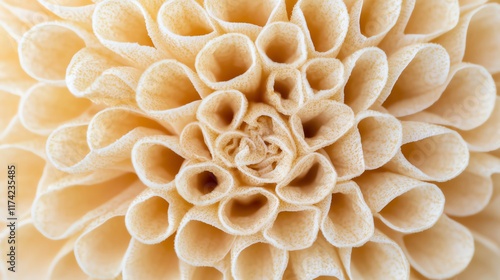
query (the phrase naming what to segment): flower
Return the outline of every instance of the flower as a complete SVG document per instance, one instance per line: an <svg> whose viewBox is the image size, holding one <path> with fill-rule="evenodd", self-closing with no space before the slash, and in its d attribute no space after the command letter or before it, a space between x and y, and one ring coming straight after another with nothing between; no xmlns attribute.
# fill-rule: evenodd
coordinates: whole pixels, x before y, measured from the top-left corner
<svg viewBox="0 0 500 280"><path fill-rule="evenodd" d="M0 263L1 279L315 279L322 276L340 279L392 279L499 278L500 242L500 100L497 94L500 78L500 4L481 1L374 0L370 1L316 0L283 1L204 0L84 0L73 3L53 0L0 1L0 166L15 166L16 198L2 198L1 255L17 253L17 261ZM6 211L9 199L17 202L14 214ZM2 172L1 183L7 189L9 172ZM18 218L13 231L6 214ZM16 239L14 251L7 241Z"/></svg>

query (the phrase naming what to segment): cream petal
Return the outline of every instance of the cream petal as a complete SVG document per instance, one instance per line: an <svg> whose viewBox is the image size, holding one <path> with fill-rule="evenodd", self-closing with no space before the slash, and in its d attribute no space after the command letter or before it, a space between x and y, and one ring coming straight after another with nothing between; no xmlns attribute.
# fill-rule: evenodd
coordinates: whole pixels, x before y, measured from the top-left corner
<svg viewBox="0 0 500 280"><path fill-rule="evenodd" d="M143 244L133 238L126 253L123 264L123 280L144 279L155 279L160 280L179 279L180 275L179 260L174 250L174 236L172 236L160 243L151 245Z"/></svg>
<svg viewBox="0 0 500 280"><path fill-rule="evenodd" d="M460 134L467 143L470 151L485 152L496 150L500 148L500 97L497 96L494 104L494 108L492 113L488 120L478 127L474 129L467 131L459 131Z"/></svg>
<svg viewBox="0 0 500 280"><path fill-rule="evenodd" d="M74 251L76 259L79 265L85 273L92 277L99 278L114 278L119 276L123 267L124 256L130 243L131 237L126 228L123 213L120 215L111 215L109 211L104 217L101 217L90 225L79 237L76 241Z"/></svg>
<svg viewBox="0 0 500 280"><path fill-rule="evenodd" d="M340 54L343 57L347 56L362 48L374 46L378 45L389 31L393 28L397 21L401 12L402 0L392 0L388 1L382 0L357 0L359 1L345 1L348 7L350 20L349 27L346 37L341 49ZM352 2L352 6L347 3Z"/></svg>
<svg viewBox="0 0 500 280"><path fill-rule="evenodd" d="M150 136L139 140L133 147L131 156L133 165L137 175L148 187L166 189L173 188L173 182L185 159L182 157L177 137L173 136Z"/></svg>
<svg viewBox="0 0 500 280"><path fill-rule="evenodd" d="M124 66L120 58L100 49L92 48L83 48L72 57L66 72L66 83L68 88L75 96L87 98L98 104L102 104L108 106L122 106L136 108L137 106L135 99L136 95L135 91L141 74L140 70L129 66Z"/></svg>
<svg viewBox="0 0 500 280"><path fill-rule="evenodd" d="M324 199L331 194L335 187L337 179L337 175L333 166L324 155L317 153L312 153L298 159L294 164L294 166L286 177L276 185L276 193L282 200L292 204L303 205L309 205L317 203Z"/></svg>
<svg viewBox="0 0 500 280"><path fill-rule="evenodd" d="M90 25L92 18L92 14L95 8L94 2L90 0L80 0L76 1L72 0L39 0L38 2L53 13L62 18L68 20L76 21L84 23Z"/></svg>
<svg viewBox="0 0 500 280"><path fill-rule="evenodd" d="M2 100L2 104L4 104L2 111L0 113L0 138L2 138L1 136L5 131L16 115L18 110L18 106L20 102L20 97L10 93L0 90L0 99Z"/></svg>
<svg viewBox="0 0 500 280"><path fill-rule="evenodd" d="M238 90L245 94L249 100L255 100L260 83L262 72L261 62L254 44L248 37L241 34L232 33L220 36L208 42L198 54L196 58L195 67L201 79L206 85L215 90L229 90L231 89Z"/></svg>
<svg viewBox="0 0 500 280"><path fill-rule="evenodd" d="M50 273L49 277L47 279L53 280L64 279L85 280L89 280L89 276L83 272L76 259L74 252L74 247L75 237L73 237L68 240L57 254L52 261L49 269Z"/></svg>
<svg viewBox="0 0 500 280"><path fill-rule="evenodd" d="M128 209L125 218L125 223L128 231L134 239L144 244L156 244L162 242L174 233L179 225L182 218L191 206L183 200L174 190L167 191L149 188L135 198Z"/></svg>
<svg viewBox="0 0 500 280"><path fill-rule="evenodd" d="M349 180L362 174L365 170L365 165L363 153L363 148L359 131L357 128L353 128L331 145L324 148L324 152L327 154L337 173L339 183L340 182Z"/></svg>
<svg viewBox="0 0 500 280"><path fill-rule="evenodd" d="M221 202L218 209L218 216L225 230L231 234L240 235L249 235L254 234L261 230L265 226L276 216L278 209L279 199L271 192L259 187L242 187L235 190L225 198Z"/></svg>
<svg viewBox="0 0 500 280"><path fill-rule="evenodd" d="M444 1L436 2L429 0L410 0L402 2L401 12L395 25L380 44L380 47L388 53L392 53L402 47L417 43L427 42L453 29L459 21L460 13L459 0Z"/></svg>
<svg viewBox="0 0 500 280"><path fill-rule="evenodd" d="M49 190L39 195L35 200L32 207L32 215L34 223L38 230L51 239L61 239L71 235L80 230L91 221L137 195L144 187L136 181L134 175L128 174L117 177L120 173L106 171L108 172L98 172L85 176L81 176L70 177L49 187Z"/></svg>
<svg viewBox="0 0 500 280"><path fill-rule="evenodd" d="M81 49L87 46L89 47L98 46L98 42L94 36L86 30L77 25L66 22L50 22L38 24L34 27L24 34L19 43L19 57L20 63L23 68L29 75L37 80L64 85L65 81L66 70L73 56Z"/></svg>
<svg viewBox="0 0 500 280"><path fill-rule="evenodd" d="M103 45L133 64L141 68L145 68L154 62L166 57L156 48L152 39L156 39L159 34L156 26L148 14L146 9L140 1L127 0L123 1L117 0L105 0L96 4L92 19L94 33Z"/></svg>
<svg viewBox="0 0 500 280"><path fill-rule="evenodd" d="M349 16L345 4L340 0L329 1L327 0L299 0L295 5L292 12L290 21L300 27L306 36L306 43L308 51L310 57L336 57L346 36L349 24Z"/></svg>
<svg viewBox="0 0 500 280"><path fill-rule="evenodd" d="M301 73L296 69L282 69L271 72L267 79L265 92L263 98L265 102L276 108L277 111L285 115L292 115L298 111L303 105L305 101L306 95L302 85Z"/></svg>
<svg viewBox="0 0 500 280"><path fill-rule="evenodd" d="M389 163L385 167L394 172L421 180L428 180L440 182L449 180L459 175L466 168L469 158L469 153L466 144L459 134L446 128L430 124L415 122L402 122L403 128L403 139L401 149Z"/></svg>
<svg viewBox="0 0 500 280"><path fill-rule="evenodd" d="M254 41L264 26L272 22L279 21L286 21L287 19L285 0L274 0L268 1L258 0L254 1L236 0L205 0L205 7L212 20L218 25L222 32L227 33L241 33L247 35Z"/></svg>
<svg viewBox="0 0 500 280"><path fill-rule="evenodd" d="M214 264L223 259L233 247L235 236L224 231L222 225L217 216L217 206L213 205L212 206L204 207L195 206L185 215L177 231L175 238L175 251L180 260L195 266L209 266Z"/></svg>
<svg viewBox="0 0 500 280"><path fill-rule="evenodd" d="M325 280L329 279L333 280L335 279L342 280L346 279L343 271L343 267L335 247L327 242L322 235L319 235L314 243L306 249L289 252L289 260L287 270L284 279L308 280L309 279L321 279Z"/></svg>
<svg viewBox="0 0 500 280"><path fill-rule="evenodd" d="M500 262L500 252L493 250L479 240L475 240L474 249L474 254L473 258L471 262L466 269L456 276L458 279L469 280L477 279L479 276L483 279L488 279L492 280L500 278L500 269L498 265Z"/></svg>
<svg viewBox="0 0 500 280"><path fill-rule="evenodd" d="M344 84L345 76L344 66L338 59L330 58L316 58L308 61L301 67L302 81L303 87L304 87L307 99L333 99L339 102L337 95Z"/></svg>
<svg viewBox="0 0 500 280"><path fill-rule="evenodd" d="M471 153L469 164L465 170L457 177L449 181L438 184L446 197L445 212L450 215L462 217L476 214L486 207L492 197L493 189L492 173L500 173L500 160L488 154L481 154ZM496 167L495 170L488 170L488 167Z"/></svg>
<svg viewBox="0 0 500 280"><path fill-rule="evenodd" d="M350 107L356 114L371 107L378 98L385 86L388 78L388 71L389 71L387 58L384 52L377 48L364 48L347 57L343 62L345 70L344 79L346 83L343 90L343 95L344 103Z"/></svg>
<svg viewBox="0 0 500 280"><path fill-rule="evenodd" d="M356 180L368 205L376 217L379 217L388 227L399 232L408 233L420 232L433 226L438 220L443 212L445 201L445 196L436 185L420 181L398 174L387 172L374 172L372 173L366 173Z"/></svg>
<svg viewBox="0 0 500 280"><path fill-rule="evenodd" d="M496 88L495 83L491 76L486 69L481 66L470 64L462 63L452 67L446 84L446 88L437 102L425 110L414 115L410 116L406 119L450 126L463 130L470 130L478 127L489 119L494 109L496 97Z"/></svg>
<svg viewBox="0 0 500 280"><path fill-rule="evenodd" d="M182 262L180 266L181 270L181 280L201 280L208 279L219 280L223 280L230 279L230 271L225 271L221 269L218 265L212 266L192 266L183 262Z"/></svg>
<svg viewBox="0 0 500 280"><path fill-rule="evenodd" d="M66 87L62 87L39 83L28 90L22 99L19 109L19 114L20 120L26 128L34 132L42 134L49 134L60 125L77 118L88 110L92 104L88 99L77 98L70 93Z"/></svg>
<svg viewBox="0 0 500 280"><path fill-rule="evenodd" d="M226 131L236 130L241 124L248 107L248 102L244 94L236 90L228 90L224 91L217 91L204 98L199 107L197 113L197 119L205 125L218 133L222 133Z"/></svg>
<svg viewBox="0 0 500 280"><path fill-rule="evenodd" d="M216 203L228 195L235 186L236 182L231 173L225 169L211 162L204 162L206 163L189 164L180 169L175 178L175 183L177 191L185 200L192 204L202 206L208 205Z"/></svg>
<svg viewBox="0 0 500 280"><path fill-rule="evenodd" d="M195 123L191 123L184 128L180 136L179 141L180 146L183 154L185 154L187 158L203 161L209 161L213 159L215 152L215 143L216 133L211 131L205 126L197 122L193 122Z"/></svg>
<svg viewBox="0 0 500 280"><path fill-rule="evenodd" d="M389 75L386 85L377 101L377 105L382 105L392 114L397 117L400 117L413 114L429 107L439 99L448 76L450 65L450 61L449 56L444 48L436 44L416 44L400 49L389 57Z"/></svg>
<svg viewBox="0 0 500 280"><path fill-rule="evenodd" d="M290 121L291 129L297 141L306 152L312 152L332 144L345 134L354 125L354 115L351 109L347 106L336 101L324 100L317 100L306 103L296 114L291 116Z"/></svg>
<svg viewBox="0 0 500 280"><path fill-rule="evenodd" d="M241 236L237 238L231 251L231 267L232 275L235 280L266 279L281 279L288 263L288 254L286 250L279 249L268 243L265 240L261 235L254 235L250 236Z"/></svg>
<svg viewBox="0 0 500 280"><path fill-rule="evenodd" d="M186 66L174 60L163 60L155 63L148 68L143 74L139 82L137 89L137 102L139 107L174 132L180 134L184 126L195 120L195 114L200 102L201 97L208 95L208 90L198 77L196 73Z"/></svg>
<svg viewBox="0 0 500 280"><path fill-rule="evenodd" d="M263 30L260 33L256 41L256 46L263 63L263 69L267 72L289 68L299 68L307 59L307 51L304 34L298 26L287 22L277 22L265 26Z"/></svg>
<svg viewBox="0 0 500 280"><path fill-rule="evenodd" d="M474 240L472 235L467 228L443 215L433 227L424 231L407 235L402 238L402 247L406 254L411 265L421 274L426 277L435 279L450 278L456 275L465 269L472 259L474 252Z"/></svg>
<svg viewBox="0 0 500 280"><path fill-rule="evenodd" d="M323 214L321 226L321 230L326 239L330 243L336 247L348 247L359 246L368 241L373 234L374 230L373 218L370 210L364 200L361 192L357 184L351 181L347 181L336 185L333 195L328 197L317 205L321 210Z"/></svg>
<svg viewBox="0 0 500 280"><path fill-rule="evenodd" d="M6 128L0 134L0 147L13 147L29 151L37 155L42 158L46 159L46 149L45 149L47 137L36 134L26 129L21 123L17 115L10 122Z"/></svg>
<svg viewBox="0 0 500 280"><path fill-rule="evenodd" d="M402 250L396 243L378 231L377 230L368 242L359 247L349 248L339 248L339 255L350 279L409 279L410 267Z"/></svg>
<svg viewBox="0 0 500 280"><path fill-rule="evenodd" d="M219 34L215 27L211 22L205 10L196 1L190 0L186 1L182 0L165 1L158 12L158 23L159 29L166 43L169 52L178 60L190 66L194 65L196 56L201 49L212 39L216 38Z"/></svg>
<svg viewBox="0 0 500 280"><path fill-rule="evenodd" d="M375 111L369 110L359 113L356 117L357 126L360 136L363 153L363 157L365 165L365 169L370 170L376 169L382 166L391 160L398 151L401 146L403 135L403 131L402 126L399 120L388 114L382 113Z"/></svg>
<svg viewBox="0 0 500 280"><path fill-rule="evenodd" d="M312 206L281 205L274 221L267 226L263 231L263 234L266 240L273 245L278 248L290 251L301 250L311 247L315 241L318 235L320 224L321 212L319 208Z"/></svg>

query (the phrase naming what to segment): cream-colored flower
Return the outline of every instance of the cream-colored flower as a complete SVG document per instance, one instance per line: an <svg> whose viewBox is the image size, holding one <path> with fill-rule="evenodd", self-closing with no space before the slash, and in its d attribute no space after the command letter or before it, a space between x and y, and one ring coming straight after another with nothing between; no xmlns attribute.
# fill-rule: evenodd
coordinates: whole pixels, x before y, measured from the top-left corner
<svg viewBox="0 0 500 280"><path fill-rule="evenodd" d="M10 252L6 197L1 198L0 279L237 279L470 279L500 279L500 243L500 63L500 3L492 0L297 0L78 0L1 0L0 11L0 166L16 165L17 271L12 273L4 258ZM1 187L7 190L7 172L0 172Z"/></svg>

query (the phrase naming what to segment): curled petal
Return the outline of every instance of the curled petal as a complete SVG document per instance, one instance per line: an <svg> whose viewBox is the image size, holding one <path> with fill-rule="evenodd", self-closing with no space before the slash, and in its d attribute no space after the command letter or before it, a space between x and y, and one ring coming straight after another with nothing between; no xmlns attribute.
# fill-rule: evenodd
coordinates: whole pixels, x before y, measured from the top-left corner
<svg viewBox="0 0 500 280"><path fill-rule="evenodd" d="M470 150L477 152L487 152L496 150L500 148L500 97L497 96L494 104L494 108L492 113L488 120L478 127L471 130L465 131L459 131L460 134L467 143Z"/></svg>
<svg viewBox="0 0 500 280"><path fill-rule="evenodd" d="M365 170L365 166L361 136L357 128L353 128L331 145L324 148L323 151L327 154L337 173L339 182L349 180L362 174Z"/></svg>
<svg viewBox="0 0 500 280"><path fill-rule="evenodd" d="M232 275L235 280L268 279L280 279L282 278L288 262L288 254L286 250L279 249L268 243L265 240L261 235L252 235L250 236L241 236L237 238L231 252L231 267Z"/></svg>
<svg viewBox="0 0 500 280"><path fill-rule="evenodd" d="M225 197L235 186L235 181L232 174L225 169L211 162L185 165L176 175L175 183L178 193L187 201L193 204L202 206L216 203Z"/></svg>
<svg viewBox="0 0 500 280"><path fill-rule="evenodd" d="M485 279L496 279L500 278L500 269L498 265L500 261L500 252L493 250L482 241L476 238L474 246L474 254L473 258L471 262L464 271L457 275L458 279L471 280L476 279L479 275Z"/></svg>
<svg viewBox="0 0 500 280"><path fill-rule="evenodd" d="M191 265L198 266L208 266L213 265L223 259L233 247L235 236L224 231L223 227L217 216L217 207L213 205L204 207L196 206L191 209L184 217L175 236L175 251L180 259Z"/></svg>
<svg viewBox="0 0 500 280"><path fill-rule="evenodd" d="M277 213L279 202L278 198L270 192L260 187L244 187L242 188L236 189L220 203L218 212L219 218L222 224L227 231L233 234L240 235L248 235L255 234L268 224Z"/></svg>
<svg viewBox="0 0 500 280"><path fill-rule="evenodd" d="M321 230L326 239L330 243L336 247L348 247L359 246L364 243L372 237L374 230L374 224L371 212L364 200L361 192L357 184L351 181L347 181L336 186L333 194L318 204L323 214L321 225Z"/></svg>
<svg viewBox="0 0 500 280"><path fill-rule="evenodd" d="M187 158L199 160L204 161L213 159L215 152L215 142L216 134L208 129L203 125L197 122L193 122L186 126L181 133L179 142L183 153Z"/></svg>
<svg viewBox="0 0 500 280"><path fill-rule="evenodd" d="M213 130L219 133L222 133L226 131L236 130L241 124L248 107L248 102L245 96L241 92L234 90L228 90L226 91L221 91L215 92L203 99L197 112L197 119Z"/></svg>
<svg viewBox="0 0 500 280"><path fill-rule="evenodd" d="M304 87L307 99L333 99L337 100L337 95L344 84L345 77L344 76L344 66L339 60L332 58L318 58L310 60L303 65L301 69L302 79L302 83Z"/></svg>
<svg viewBox="0 0 500 280"><path fill-rule="evenodd" d="M378 172L374 173L366 173L356 180L366 200L367 204L374 213L389 227L399 232L408 233L412 233L422 231L431 227L437 222L443 212L445 201L445 197L436 185L420 181L404 176L388 172Z"/></svg>
<svg viewBox="0 0 500 280"><path fill-rule="evenodd" d="M414 122L402 122L403 126L403 139L401 149L395 156L386 166L389 170L421 180L429 180L441 182L449 180L457 176L466 168L469 158L469 153L465 141L454 131L442 127L424 123Z"/></svg>
<svg viewBox="0 0 500 280"><path fill-rule="evenodd" d="M71 1L49 0L39 0L40 4L53 13L62 18L67 20L78 21L90 26L92 18L92 14L95 8L95 4L91 0Z"/></svg>
<svg viewBox="0 0 500 280"><path fill-rule="evenodd" d="M301 73L296 69L282 69L271 72L267 79L266 86L266 90L263 97L266 102L276 108L277 111L285 115L292 115L298 111L305 101L306 94L302 86Z"/></svg>

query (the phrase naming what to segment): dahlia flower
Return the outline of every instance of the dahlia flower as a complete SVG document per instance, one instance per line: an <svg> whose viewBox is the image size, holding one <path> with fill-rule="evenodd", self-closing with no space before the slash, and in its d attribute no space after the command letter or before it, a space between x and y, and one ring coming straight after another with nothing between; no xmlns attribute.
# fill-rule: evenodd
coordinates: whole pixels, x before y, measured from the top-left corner
<svg viewBox="0 0 500 280"><path fill-rule="evenodd" d="M0 279L161 279L234 280L259 279L367 279L500 279L500 33L500 1L481 0L80 0L0 0L0 159L2 195L0 201Z"/></svg>

